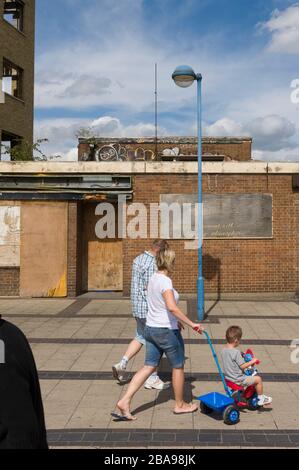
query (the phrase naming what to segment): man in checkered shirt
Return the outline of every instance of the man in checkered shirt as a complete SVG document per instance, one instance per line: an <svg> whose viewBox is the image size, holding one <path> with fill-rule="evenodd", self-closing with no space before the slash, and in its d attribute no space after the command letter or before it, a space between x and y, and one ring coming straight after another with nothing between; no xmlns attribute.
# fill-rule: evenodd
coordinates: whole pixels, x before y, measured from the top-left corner
<svg viewBox="0 0 299 470"><path fill-rule="evenodd" d="M147 286L150 278L157 270L155 258L159 251L168 248L168 243L164 240L154 240L151 249L136 257L133 262L131 284L131 294L132 312L137 324L137 328L135 337L129 345L123 357L120 362L112 367L113 377L120 382L125 382L125 374L128 362L140 351L145 344L144 331L146 323L146 318L148 310L147 299ZM149 377L144 386L148 389L154 389L161 390L169 387L169 384L165 384L158 376L156 372Z"/></svg>

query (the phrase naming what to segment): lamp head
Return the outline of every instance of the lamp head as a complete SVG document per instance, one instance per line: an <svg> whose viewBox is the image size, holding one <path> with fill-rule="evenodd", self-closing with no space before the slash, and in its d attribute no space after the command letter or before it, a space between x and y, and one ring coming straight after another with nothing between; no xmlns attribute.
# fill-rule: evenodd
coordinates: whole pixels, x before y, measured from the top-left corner
<svg viewBox="0 0 299 470"><path fill-rule="evenodd" d="M197 78L197 77L193 69L189 66L185 65L181 65L176 68L172 75L172 78L176 84L177 85L184 88L191 86L193 83Z"/></svg>

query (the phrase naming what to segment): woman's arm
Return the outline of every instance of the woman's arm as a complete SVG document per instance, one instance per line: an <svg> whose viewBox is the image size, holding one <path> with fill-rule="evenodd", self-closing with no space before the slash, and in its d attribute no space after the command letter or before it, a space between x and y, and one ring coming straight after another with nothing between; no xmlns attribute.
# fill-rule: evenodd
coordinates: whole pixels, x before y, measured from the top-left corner
<svg viewBox="0 0 299 470"><path fill-rule="evenodd" d="M190 327L194 329L194 328L198 328L198 330L203 330L202 326L200 324L192 322L178 307L175 300L173 292L171 289L168 289L162 294L167 308L179 321L184 323Z"/></svg>

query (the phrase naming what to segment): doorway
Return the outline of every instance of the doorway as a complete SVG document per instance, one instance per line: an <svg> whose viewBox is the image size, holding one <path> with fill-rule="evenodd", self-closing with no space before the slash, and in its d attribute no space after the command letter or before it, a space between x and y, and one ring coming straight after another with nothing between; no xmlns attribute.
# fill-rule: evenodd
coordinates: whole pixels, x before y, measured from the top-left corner
<svg viewBox="0 0 299 470"><path fill-rule="evenodd" d="M98 203L90 202L83 204L83 215L82 260L82 290L86 292L91 291L123 291L123 247L122 240L118 238L110 239L99 239L96 235L95 230L96 224L101 217L95 214L96 208ZM117 203L115 207L117 214Z"/></svg>

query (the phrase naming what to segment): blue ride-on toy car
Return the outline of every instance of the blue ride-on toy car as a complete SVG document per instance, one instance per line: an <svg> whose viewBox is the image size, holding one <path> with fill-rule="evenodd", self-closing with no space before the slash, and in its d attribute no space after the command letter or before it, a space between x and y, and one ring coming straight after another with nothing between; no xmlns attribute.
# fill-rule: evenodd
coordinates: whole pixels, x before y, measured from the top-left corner
<svg viewBox="0 0 299 470"><path fill-rule="evenodd" d="M254 386L249 386L246 388L235 384L225 379L224 375L222 370L215 350L209 335L206 331L203 331L210 347L220 375L226 395L218 392L211 392L207 394L196 397L200 402L200 408L203 414L209 414L215 411L218 413L222 414L224 422L229 425L233 425L238 423L240 419L240 408L245 407L251 410L256 410L259 408L257 394Z"/></svg>

